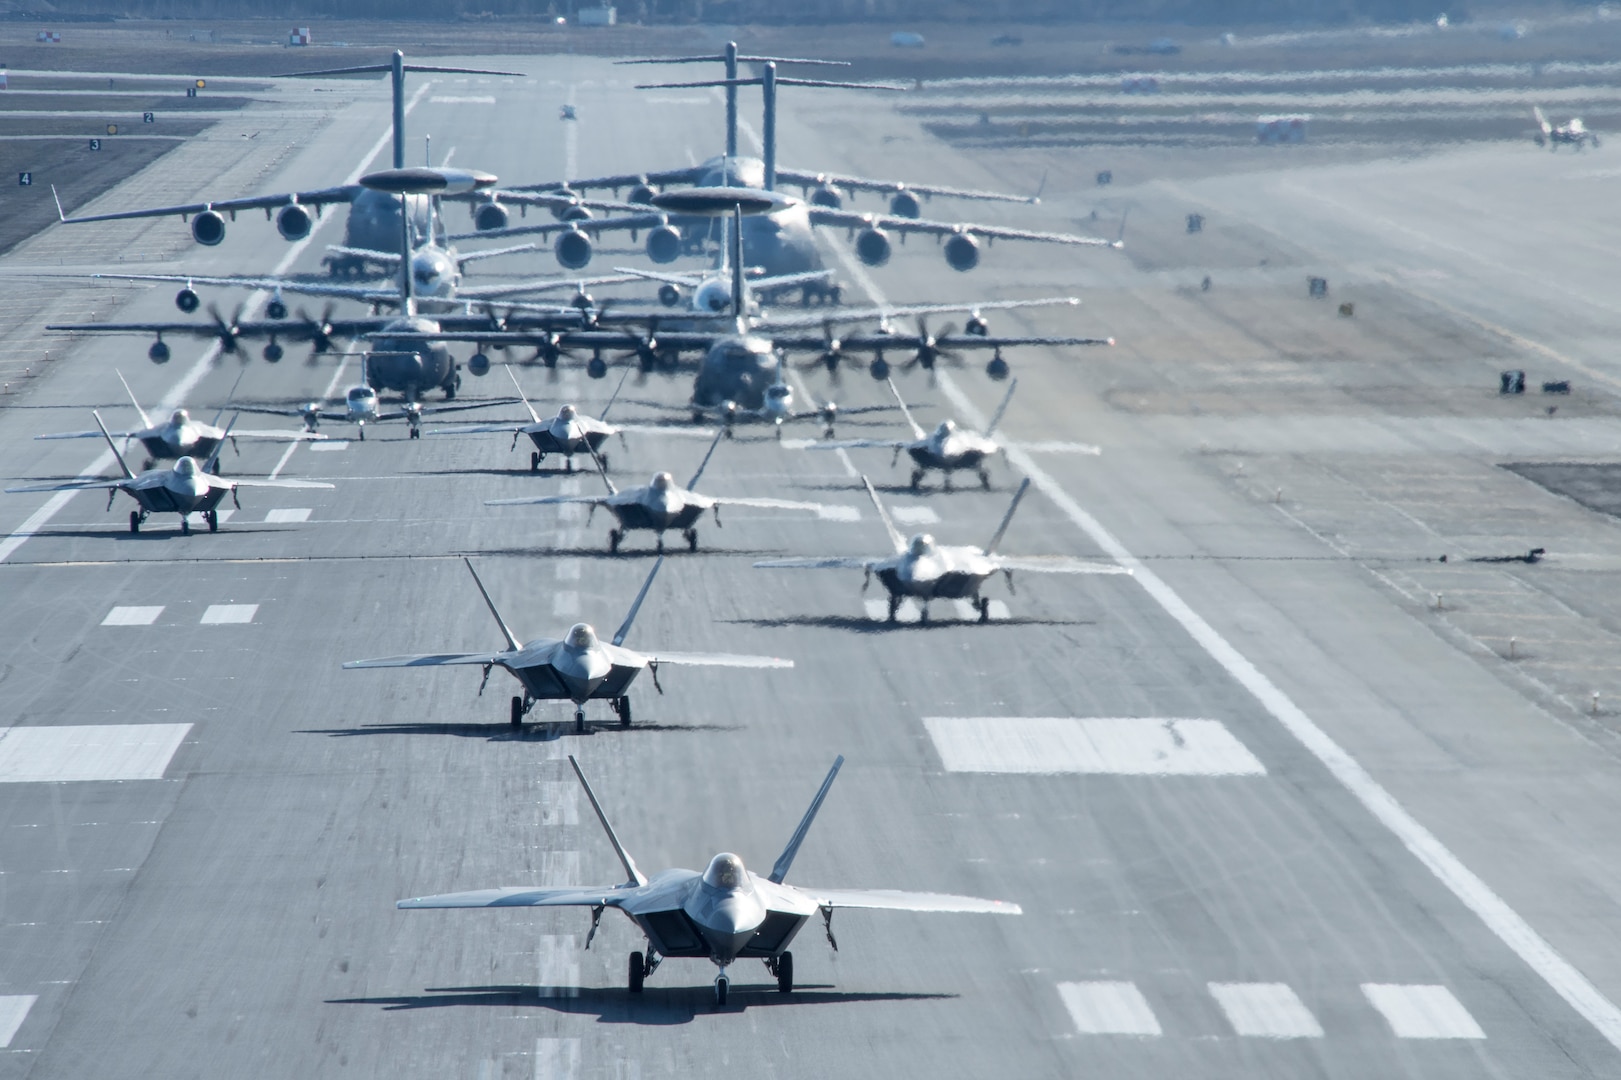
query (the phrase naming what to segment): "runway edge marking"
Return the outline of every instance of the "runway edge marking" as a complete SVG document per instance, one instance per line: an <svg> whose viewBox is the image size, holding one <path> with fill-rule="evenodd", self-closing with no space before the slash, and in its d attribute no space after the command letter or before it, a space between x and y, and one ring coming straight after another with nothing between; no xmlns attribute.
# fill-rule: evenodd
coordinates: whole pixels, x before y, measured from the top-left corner
<svg viewBox="0 0 1621 1080"><path fill-rule="evenodd" d="M1621 1051L1621 1010L1410 813L1347 752L1301 710L1293 701L1097 521L1024 451L1011 444L1004 450L1009 461L1029 478L1086 535L1124 568L1175 621L1304 747L1459 900L1612 1046ZM825 242L877 305L888 306L887 299L841 241L824 234ZM986 419L947 372L938 372L939 385L963 418L982 428Z"/></svg>

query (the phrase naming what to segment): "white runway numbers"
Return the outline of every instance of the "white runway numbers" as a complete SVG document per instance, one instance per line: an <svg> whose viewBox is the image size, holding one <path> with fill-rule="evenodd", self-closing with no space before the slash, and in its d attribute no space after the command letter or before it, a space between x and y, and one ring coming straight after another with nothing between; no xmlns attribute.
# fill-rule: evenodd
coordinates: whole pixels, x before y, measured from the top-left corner
<svg viewBox="0 0 1621 1080"><path fill-rule="evenodd" d="M1106 774L1140 776L1263 776L1267 770L1218 720L1193 718L925 717L923 721L948 772L1044 774Z"/></svg>

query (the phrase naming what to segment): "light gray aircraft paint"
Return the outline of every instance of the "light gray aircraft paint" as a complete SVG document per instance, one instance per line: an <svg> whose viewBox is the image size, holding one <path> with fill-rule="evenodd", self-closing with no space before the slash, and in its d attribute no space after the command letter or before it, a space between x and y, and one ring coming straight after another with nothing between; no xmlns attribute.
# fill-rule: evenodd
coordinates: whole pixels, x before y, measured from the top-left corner
<svg viewBox="0 0 1621 1080"><path fill-rule="evenodd" d="M392 409L382 409L377 389L370 383L369 356L362 358L362 381L348 388L340 406L329 408L320 402L312 401L296 408L244 405L238 411L258 414L290 416L302 419L308 432L314 433L322 420L356 425L359 440L364 441L366 425L405 419L409 426L409 438L420 438L422 416L470 410L516 403L517 398L502 398L452 404L424 405L420 401L409 400Z"/></svg>
<svg viewBox="0 0 1621 1080"><path fill-rule="evenodd" d="M992 437L1018 385L1016 378L1011 384L983 433L961 429L952 419L943 420L931 431L927 432L915 421L892 380L888 384L914 436L911 440L860 439L813 443L804 449L826 450L882 447L893 449L896 461L904 450L915 463L909 484L915 490L919 489L927 471L941 471L945 489L950 490L952 473L962 470L975 470L984 488L989 489L990 479L986 463L1003 449Z"/></svg>
<svg viewBox="0 0 1621 1080"><path fill-rule="evenodd" d="M494 652L414 654L347 662L343 669L406 668L452 665L478 665L484 668L481 696L492 668L499 667L515 677L523 687L523 694L511 698L510 724L520 728L523 716L540 700L565 700L574 702L576 731L585 732L585 702L594 699L607 699L624 728L632 723L628 689L642 670L649 670L659 693L658 667L665 664L763 669L792 668L793 661L772 657L716 653L636 652L622 645L664 560L658 558L612 641L604 644L590 624L576 623L561 640L537 639L524 643L515 636L467 558L463 558L504 638L507 648Z"/></svg>
<svg viewBox="0 0 1621 1080"><path fill-rule="evenodd" d="M677 485L668 471L655 474L647 485L619 491L604 472L602 478L609 492L604 496L562 495L486 500L485 505L500 506L582 504L607 509L616 519L617 527L609 531L609 551L617 553L627 531L654 531L658 550L662 554L665 531L679 529L690 551L696 551L698 543L696 525L705 512L713 512L716 525L720 525L719 509L723 505L768 509L819 512L825 509L824 504L772 498L706 496L693 491L725 431L717 431L702 462L685 487Z"/></svg>
<svg viewBox="0 0 1621 1080"><path fill-rule="evenodd" d="M568 757L628 877L624 883L602 886L506 887L419 897L396 902L399 909L470 908L584 907L592 909L592 923L585 944L588 949L606 909L620 910L645 934L647 950L630 953L627 986L633 995L666 957L709 959L719 969L715 979L716 1004L724 1006L728 999L731 965L740 959L759 958L776 979L779 993L794 990L793 956L788 947L809 918L820 913L830 947L838 949L830 924L837 909L895 910L936 913L1023 914L1017 903L956 895L877 889L823 888L787 885L786 876L845 758L839 755L769 875L762 877L747 869L741 857L728 851L716 854L702 873L685 869L668 869L650 878L643 874L613 829L573 754Z"/></svg>
<svg viewBox="0 0 1621 1080"><path fill-rule="evenodd" d="M528 437L534 446L530 463L531 471L537 471L547 454L564 456L567 471L573 472L573 457L580 454L593 455L605 471L609 460L600 447L611 437L618 435L623 443L622 429L605 422L631 369L627 366L614 393L598 418L582 415L574 404L563 404L553 417L543 420L530 402L509 365L503 365L531 419L529 424L501 422L431 430L429 435L460 435L510 431L514 450L520 437Z"/></svg>
<svg viewBox="0 0 1621 1080"><path fill-rule="evenodd" d="M1040 558L1005 556L996 551L1031 481L1027 478L1020 485L994 534L984 547L939 545L931 534L921 533L907 539L897 528L866 475L861 480L891 540L893 551L887 555L864 557L815 557L755 561L755 568L786 569L862 569L866 575L861 589L864 593L875 575L888 593L888 621L895 622L901 601L909 597L920 601L922 620L927 621L929 601L940 599L972 599L981 622L989 621L989 600L980 594L984 583L998 571L1004 574L1010 593L1013 588L1012 572L1117 574L1129 572L1115 563L1059 557Z"/></svg>
<svg viewBox="0 0 1621 1080"><path fill-rule="evenodd" d="M236 504L236 491L241 486L318 489L332 489L335 485L325 482L297 480L224 479L211 473L225 438L231 434L229 425L210 457L201 463L191 456L181 456L172 468L153 469L138 474L130 469L97 412L93 411L100 433L106 440L123 474L121 480L77 479L65 482L11 487L4 490L9 493L103 489L108 491L108 509L119 490L125 492L137 502L139 509L130 512L129 527L131 533L137 533L150 513L178 513L183 535L190 532L189 514L202 513L211 533L219 530L217 507L228 493Z"/></svg>
<svg viewBox="0 0 1621 1080"><path fill-rule="evenodd" d="M124 377L115 370L143 425L138 429L109 432L113 438L124 440L126 450L130 440L141 442L148 456L142 468L150 468L155 462L189 457L218 462L216 452L226 439L226 430L217 426L224 409L209 423L193 419L187 409L174 409L167 421L155 424L138 402ZM280 441L311 441L326 438L310 431L242 431L232 427L229 438L234 448L237 439ZM102 437L100 429L35 435L37 440L52 440Z"/></svg>
<svg viewBox="0 0 1621 1080"><path fill-rule="evenodd" d="M1556 151L1560 145L1569 145L1578 151L1589 144L1596 149L1601 145L1597 134L1588 129L1581 118L1575 116L1564 124L1556 125L1550 123L1540 108L1533 106L1533 114L1538 130L1533 140L1538 147L1546 145L1550 150Z"/></svg>

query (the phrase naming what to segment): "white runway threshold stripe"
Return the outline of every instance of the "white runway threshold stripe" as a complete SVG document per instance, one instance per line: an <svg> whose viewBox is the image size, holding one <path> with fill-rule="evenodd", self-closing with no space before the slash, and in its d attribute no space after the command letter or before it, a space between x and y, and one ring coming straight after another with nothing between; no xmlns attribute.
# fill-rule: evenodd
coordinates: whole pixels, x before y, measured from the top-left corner
<svg viewBox="0 0 1621 1080"><path fill-rule="evenodd" d="M1288 696L1085 509L1025 451L1011 445L1005 450L1012 465L1027 476L1104 553L1130 571L1149 596L1272 715L1335 779L1501 941L1612 1045L1621 1050L1621 1010L1415 817L1352 756L1309 717ZM984 416L947 372L939 372L937 382L962 421L983 428ZM830 245L849 269L861 270L844 244Z"/></svg>
<svg viewBox="0 0 1621 1080"><path fill-rule="evenodd" d="M8 1048L38 997L35 995L0 995L0 1049Z"/></svg>
<svg viewBox="0 0 1621 1080"><path fill-rule="evenodd" d="M216 604L208 607L201 618L201 624L208 625L251 624L260 605L254 604Z"/></svg>
<svg viewBox="0 0 1621 1080"><path fill-rule="evenodd" d="M162 779L172 757L193 726L188 723L172 724L90 725L54 727L13 727L0 734L0 783L119 781Z"/></svg>
<svg viewBox="0 0 1621 1080"><path fill-rule="evenodd" d="M1278 1039L1319 1038L1325 1034L1318 1021L1288 985L1281 983L1213 983L1208 984L1209 992L1224 1012L1237 1035Z"/></svg>
<svg viewBox="0 0 1621 1080"><path fill-rule="evenodd" d="M1117 981L1061 982L1056 988L1077 1030L1083 1034L1104 1034L1146 1036L1159 1036L1163 1033L1159 1023L1144 997L1134 983Z"/></svg>
<svg viewBox="0 0 1621 1080"><path fill-rule="evenodd" d="M1363 984L1362 991L1369 1001L1385 1018L1397 1037L1409 1039L1485 1039L1485 1034L1470 1014L1446 987L1437 985Z"/></svg>
<svg viewBox="0 0 1621 1080"><path fill-rule="evenodd" d="M1192 718L927 717L922 719L947 772L1037 774L1106 774L1130 776L1259 776L1267 773L1262 763L1217 720Z"/></svg>

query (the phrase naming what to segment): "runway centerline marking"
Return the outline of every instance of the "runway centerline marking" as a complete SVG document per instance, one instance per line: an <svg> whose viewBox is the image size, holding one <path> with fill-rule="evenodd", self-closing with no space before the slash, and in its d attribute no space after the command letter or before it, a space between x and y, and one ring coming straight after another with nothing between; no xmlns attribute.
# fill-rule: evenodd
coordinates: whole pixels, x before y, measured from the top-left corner
<svg viewBox="0 0 1621 1080"><path fill-rule="evenodd" d="M1105 717L1101 718L1044 717L923 717L923 723L947 771L1051 775L1074 774L1142 776L1259 776L1267 773L1263 765L1218 720L1194 718Z"/></svg>
<svg viewBox="0 0 1621 1080"><path fill-rule="evenodd" d="M66 491L57 493L13 532L0 542L0 563L4 562L60 512L78 492ZM162 400L156 410L162 412L178 408L184 399L210 369L221 347L217 341L212 343ZM281 276L315 239L317 233L326 223L338 219L335 213L331 219L319 215L308 236L292 244L287 253L272 270L272 276ZM389 126L346 179L345 184L354 183L393 136L391 120ZM105 450L78 476L95 477L103 473L113 462L112 450ZM259 290L252 293L242 308L244 317L253 318L271 295L269 291ZM404 107L408 115L432 85L431 80L418 89Z"/></svg>
<svg viewBox="0 0 1621 1080"><path fill-rule="evenodd" d="M1004 448L1009 461L1035 484L1079 529L1113 559L1132 572L1135 581L1298 742L1320 762L1334 778L1500 940L1614 1047L1621 1051L1621 1010L1415 817L1352 756L1311 719L1286 694L1093 517L1017 444ZM986 419L947 372L938 372L938 383L962 419L982 430ZM842 242L824 235L829 247L878 305L889 306L882 293Z"/></svg>
<svg viewBox="0 0 1621 1080"><path fill-rule="evenodd" d="M1486 1035L1465 1008L1445 986L1432 985L1375 984L1362 984L1362 991L1369 1001L1384 1017L1397 1037L1411 1039L1484 1039Z"/></svg>
<svg viewBox="0 0 1621 1080"><path fill-rule="evenodd" d="M53 727L11 727L0 734L0 783L161 780L175 751L192 728L190 723L172 724L76 725Z"/></svg>
<svg viewBox="0 0 1621 1080"><path fill-rule="evenodd" d="M1059 982L1058 992L1077 1030L1083 1034L1105 1034L1147 1036L1161 1036L1162 1029L1147 1001L1134 983L1117 981Z"/></svg>
<svg viewBox="0 0 1621 1080"><path fill-rule="evenodd" d="M165 609L163 605L155 606L115 606L101 622L101 626L145 626L153 624Z"/></svg>
<svg viewBox="0 0 1621 1080"><path fill-rule="evenodd" d="M1243 1036L1279 1039L1322 1038L1324 1033L1316 1018L1286 983L1217 983L1208 983L1208 990L1226 1015L1236 1034Z"/></svg>
<svg viewBox="0 0 1621 1080"><path fill-rule="evenodd" d="M259 604L216 604L208 607L200 619L202 625L235 625L252 623L258 609Z"/></svg>

